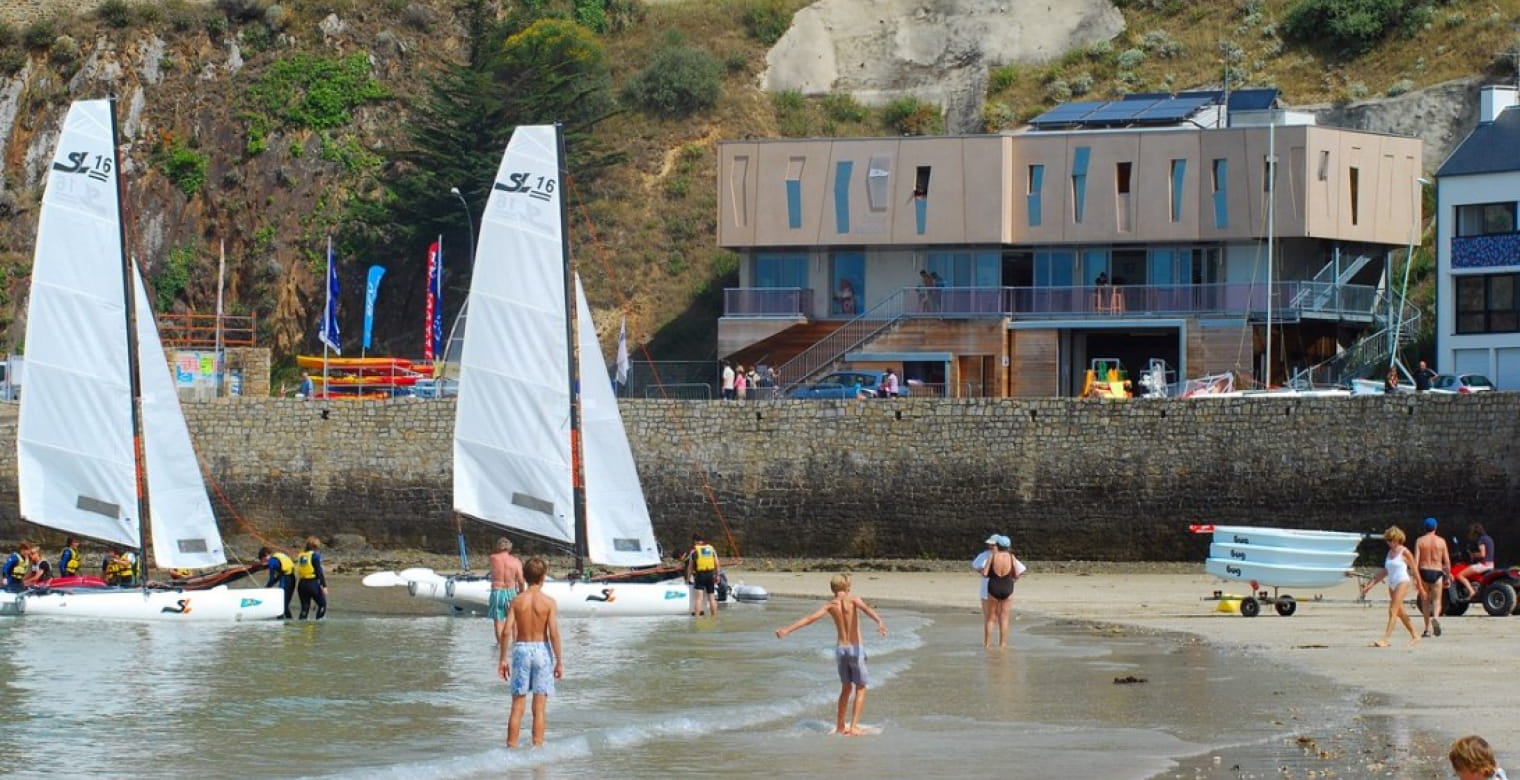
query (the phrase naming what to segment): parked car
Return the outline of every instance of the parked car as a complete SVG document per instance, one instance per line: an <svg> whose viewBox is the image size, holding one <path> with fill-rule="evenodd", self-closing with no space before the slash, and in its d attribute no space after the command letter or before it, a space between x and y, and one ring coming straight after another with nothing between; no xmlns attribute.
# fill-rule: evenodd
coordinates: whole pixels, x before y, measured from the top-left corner
<svg viewBox="0 0 1520 780"><path fill-rule="evenodd" d="M821 378L818 382L796 388L788 397L796 399L846 399L867 397L871 398L880 397L880 386L886 372L870 370L851 370L831 373ZM898 396L907 396L909 392L906 383L899 383Z"/></svg>
<svg viewBox="0 0 1520 780"><path fill-rule="evenodd" d="M1462 374L1458 375L1438 374L1432 378L1429 392L1448 394L1466 394L1480 392L1491 391L1495 389L1493 383L1485 376L1478 374Z"/></svg>

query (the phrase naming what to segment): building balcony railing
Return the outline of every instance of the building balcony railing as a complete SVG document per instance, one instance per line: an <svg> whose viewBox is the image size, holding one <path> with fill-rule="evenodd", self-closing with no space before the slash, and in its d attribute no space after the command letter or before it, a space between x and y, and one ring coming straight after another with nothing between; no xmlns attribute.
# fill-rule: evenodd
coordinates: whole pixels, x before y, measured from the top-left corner
<svg viewBox="0 0 1520 780"><path fill-rule="evenodd" d="M724 316L762 318L811 318L813 314L812 300L813 290L806 288L795 288L780 287L776 288L725 288L725 299Z"/></svg>
<svg viewBox="0 0 1520 780"><path fill-rule="evenodd" d="M1502 233L1485 235L1451 238L1451 268L1488 268L1520 266L1520 233Z"/></svg>
<svg viewBox="0 0 1520 780"><path fill-rule="evenodd" d="M1244 283L1210 284L1069 286L1065 287L909 287L893 293L902 295L902 309L896 316L974 317L1005 316L1018 320L1123 317L1265 317L1270 306L1275 319L1324 318L1370 319L1378 299L1375 286L1303 281L1281 281L1268 285ZM772 290L747 288L726 290L725 317L812 316L803 309L809 309L809 291L795 287Z"/></svg>

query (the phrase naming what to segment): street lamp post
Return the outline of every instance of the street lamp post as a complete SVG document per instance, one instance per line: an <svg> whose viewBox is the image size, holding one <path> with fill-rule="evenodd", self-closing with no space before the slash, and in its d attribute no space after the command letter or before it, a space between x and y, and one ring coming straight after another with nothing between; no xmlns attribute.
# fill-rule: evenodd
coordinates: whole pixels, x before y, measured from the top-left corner
<svg viewBox="0 0 1520 780"><path fill-rule="evenodd" d="M435 364L434 377L434 389L435 397L442 397L444 385L447 379L447 370L450 348L454 340L456 332L463 322L468 305L467 295L444 343L440 360ZM473 255L475 240L472 212L469 204L458 187L451 187L450 191L460 202L467 220L468 238L466 258L468 267L473 271ZM469 562L461 515L456 512L455 516L458 545L462 571L469 572ZM440 277L440 290L443 283Z"/></svg>

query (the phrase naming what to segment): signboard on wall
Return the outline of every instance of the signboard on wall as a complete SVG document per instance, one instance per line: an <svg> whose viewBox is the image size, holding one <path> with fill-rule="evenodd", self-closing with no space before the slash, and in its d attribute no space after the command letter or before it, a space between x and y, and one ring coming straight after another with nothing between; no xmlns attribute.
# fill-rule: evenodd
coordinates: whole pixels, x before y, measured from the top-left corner
<svg viewBox="0 0 1520 780"><path fill-rule="evenodd" d="M216 351L176 350L173 359L175 386L181 400L203 400L216 397L219 363Z"/></svg>

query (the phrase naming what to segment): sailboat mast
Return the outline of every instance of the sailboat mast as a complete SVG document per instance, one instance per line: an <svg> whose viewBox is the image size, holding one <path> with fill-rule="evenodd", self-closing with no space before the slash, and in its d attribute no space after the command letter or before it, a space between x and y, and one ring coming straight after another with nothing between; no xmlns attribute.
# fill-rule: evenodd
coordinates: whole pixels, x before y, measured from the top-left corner
<svg viewBox="0 0 1520 780"><path fill-rule="evenodd" d="M120 150L121 144L116 113L116 97L108 98L116 189L116 202L125 310L130 411L139 533L137 569L132 575L146 585L146 547L149 524L149 505L145 475L145 454L143 446L141 400L142 393L137 322L136 299L134 285L133 263L126 250L127 244L126 219L124 210L125 190Z"/></svg>
<svg viewBox="0 0 1520 780"><path fill-rule="evenodd" d="M566 324L570 408L569 412L573 518L575 531L574 546L575 570L577 576L584 576L584 566L588 551L587 509L581 425L581 384L578 333L578 314L575 282L576 274L574 258L570 247L568 209L565 185L567 172L563 124L556 123L555 128L562 253L563 257Z"/></svg>
<svg viewBox="0 0 1520 780"><path fill-rule="evenodd" d="M1265 359L1265 387L1270 389L1272 385L1272 314L1274 249L1275 227L1275 180L1276 176L1275 129L1278 119L1277 111L1273 108L1268 130L1269 144L1266 164L1267 218L1266 222L1267 238L1267 259Z"/></svg>

